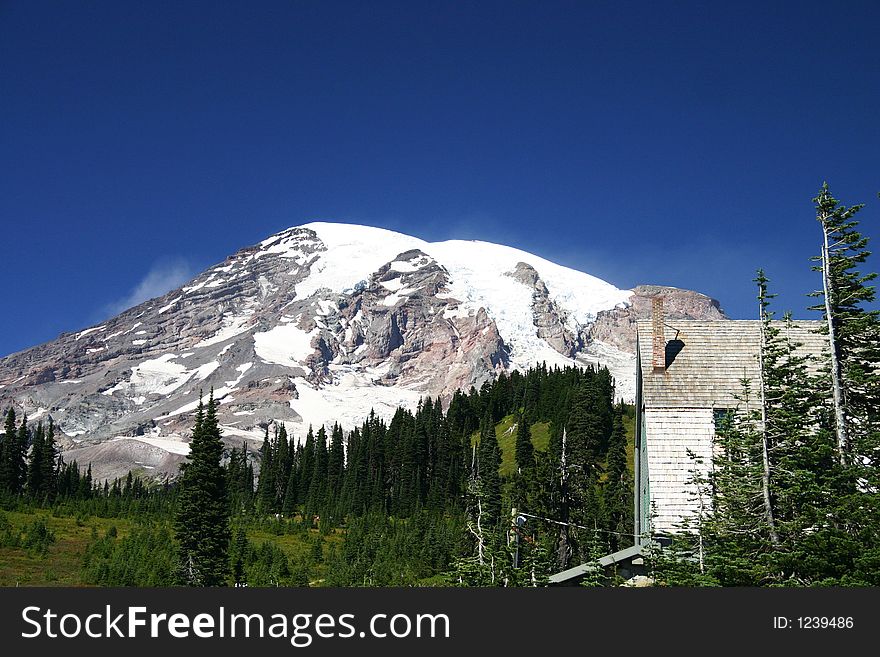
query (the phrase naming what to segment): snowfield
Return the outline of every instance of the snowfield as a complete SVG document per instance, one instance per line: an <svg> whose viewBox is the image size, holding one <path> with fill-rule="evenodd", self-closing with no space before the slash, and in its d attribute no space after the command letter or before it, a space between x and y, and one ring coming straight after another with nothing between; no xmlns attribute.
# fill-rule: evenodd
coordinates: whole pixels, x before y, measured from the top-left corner
<svg viewBox="0 0 880 657"><path fill-rule="evenodd" d="M315 350L311 346L312 337L317 334L317 330L309 333L289 324L283 324L265 332L253 334L255 353L266 362L287 366L300 363Z"/></svg>
<svg viewBox="0 0 880 657"><path fill-rule="evenodd" d="M566 326L574 334L594 320L598 312L626 304L633 291L620 289L591 275L562 266L521 250L488 242L458 240L431 242L385 229L349 224L314 222L300 227L313 230L327 248L312 265L309 279L297 286L297 297L308 296L323 288L336 292L348 291L390 261L392 271L407 272L426 263L424 258L407 261L396 261L398 254L418 248L447 270L451 280L451 289L444 296L457 299L463 303L453 311L447 310L446 317L460 317L475 314L482 306L496 323L502 337L510 348L513 368L523 369L540 362L561 366L575 364L536 335L531 304L531 290L510 275L521 261L531 265L546 285L551 298L564 313ZM390 307L401 301L412 290L402 289L399 278L381 283L390 293L382 303ZM275 253L283 253L279 242L271 247ZM290 248L295 249L297 244L291 241Z"/></svg>

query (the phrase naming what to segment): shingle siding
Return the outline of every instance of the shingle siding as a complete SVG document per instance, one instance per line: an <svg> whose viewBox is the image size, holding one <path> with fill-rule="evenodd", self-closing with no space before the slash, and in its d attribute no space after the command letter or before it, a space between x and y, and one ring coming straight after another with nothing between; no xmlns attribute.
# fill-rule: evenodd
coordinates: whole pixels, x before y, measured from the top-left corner
<svg viewBox="0 0 880 657"><path fill-rule="evenodd" d="M714 431L714 417L711 409L681 409L659 408L645 410L647 462L651 499L655 512L653 520L655 529L662 533L674 532L682 520L693 513L699 507L695 500L696 488L690 481L696 470L704 474L711 463ZM688 457L688 451L692 452L702 463Z"/></svg>

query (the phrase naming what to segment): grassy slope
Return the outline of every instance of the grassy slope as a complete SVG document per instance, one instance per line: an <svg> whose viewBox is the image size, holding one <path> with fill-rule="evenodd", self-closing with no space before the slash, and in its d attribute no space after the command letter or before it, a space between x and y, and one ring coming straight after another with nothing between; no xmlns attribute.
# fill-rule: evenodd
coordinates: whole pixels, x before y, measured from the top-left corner
<svg viewBox="0 0 880 657"><path fill-rule="evenodd" d="M495 427L496 436L502 453L502 462L499 470L502 476L511 476L515 470L515 448L516 432L514 420L515 416L511 414L504 417ZM550 429L549 423L536 423L531 426L532 443L537 451L546 451L549 445ZM633 470L634 436L634 414L625 413L623 419L627 437L627 451L628 465L631 473ZM471 438L471 443L475 445L478 441L479 433L474 433Z"/></svg>
<svg viewBox="0 0 880 657"><path fill-rule="evenodd" d="M22 548L0 547L0 586L84 586L80 576L82 559L85 549L91 539L92 527L102 536L111 526L116 526L120 537L129 532L132 522L126 519L92 517L82 523L71 517L53 517L48 510L29 512L3 512L13 528L22 528L40 517L44 518L49 529L55 534L56 540L49 548L49 554L44 558L30 553Z"/></svg>
<svg viewBox="0 0 880 657"><path fill-rule="evenodd" d="M127 518L109 518L91 517L84 521L79 521L73 517L54 517L48 510L35 510L30 512L3 511L11 526L17 529L29 524L39 517L43 517L56 538L45 558L29 552L22 548L0 547L0 586L10 587L21 586L89 586L81 577L82 559L94 529L102 537L112 525L117 528L119 539L131 531L134 521ZM321 534L316 530L310 531L308 539L296 534L286 534L278 535L258 529L250 529L247 537L257 545L269 541L282 549L293 562L307 555L312 549L311 539ZM342 541L341 533L336 532L324 538L325 555L329 543Z"/></svg>
<svg viewBox="0 0 880 657"><path fill-rule="evenodd" d="M501 465L499 471L504 476L511 476L515 470L515 453L516 429L513 414L504 417L494 428L502 455ZM546 451L549 444L549 423L537 423L532 425L531 431L532 435L532 444L537 451ZM475 432L471 437L471 445L478 444L479 433Z"/></svg>

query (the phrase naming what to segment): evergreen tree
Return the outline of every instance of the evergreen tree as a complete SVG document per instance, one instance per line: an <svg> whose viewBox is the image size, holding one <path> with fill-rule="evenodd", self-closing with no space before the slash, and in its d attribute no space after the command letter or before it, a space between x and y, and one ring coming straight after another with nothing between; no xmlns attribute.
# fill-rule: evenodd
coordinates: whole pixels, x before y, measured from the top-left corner
<svg viewBox="0 0 880 657"><path fill-rule="evenodd" d="M769 395L779 358L783 352L777 348L778 329L773 326L772 321L773 314L769 309L769 300L775 296L768 293L767 286L768 281L763 270L759 268L755 281L758 285L759 314L761 337L758 356L759 366L760 412L762 487L763 506L770 538L774 546L779 545L779 536L776 525L773 500L771 496L771 462L770 455L771 447L770 436L772 430L769 423L774 416L768 412L769 406L774 401Z"/></svg>
<svg viewBox="0 0 880 657"><path fill-rule="evenodd" d="M231 450L226 468L227 472L227 484L229 495L231 513L245 513L251 510L253 501L253 471L249 462L247 444L245 440L242 444L240 451L234 448Z"/></svg>
<svg viewBox="0 0 880 657"><path fill-rule="evenodd" d="M517 468L522 472L531 470L534 466L534 449L532 444L531 425L531 419L523 414L518 417L515 446L515 457Z"/></svg>
<svg viewBox="0 0 880 657"><path fill-rule="evenodd" d="M326 503L328 453L326 441L326 430L322 424L315 437L314 448L313 470L305 509L308 514L322 513Z"/></svg>
<svg viewBox="0 0 880 657"><path fill-rule="evenodd" d="M480 486L484 500L483 505L484 521L487 527L496 525L500 521L502 500L501 491L501 482L499 470L501 463L501 455L491 414L488 409L481 424L480 439L478 450L477 469Z"/></svg>
<svg viewBox="0 0 880 657"><path fill-rule="evenodd" d="M43 448L44 432L42 422L39 422L34 432L31 441L31 447L28 458L27 473L27 489L28 493L33 499L41 500L40 496L44 489L43 481L44 467L44 453ZM27 418L25 418L20 429L19 438L26 444L30 434L25 423Z"/></svg>
<svg viewBox="0 0 880 657"><path fill-rule="evenodd" d="M275 502L276 488L275 475L277 471L274 461L274 453L272 444L269 437L269 429L267 424L265 430L264 439L260 451L261 456L260 463L260 470L257 488L257 497L259 510L263 513L272 513L275 509Z"/></svg>
<svg viewBox="0 0 880 657"><path fill-rule="evenodd" d="M568 441L565 467L569 500L568 507L572 524L584 528L569 533L568 539L572 554L584 559L589 558L589 550L593 540L592 535L602 522L603 513L597 491L599 479L598 460L609 438L606 432L610 433L610 411L611 399L603 396L599 383L594 377L590 377L575 389L568 421L567 437Z"/></svg>
<svg viewBox="0 0 880 657"><path fill-rule="evenodd" d="M10 407L5 417L4 434L0 440L0 490L15 495L21 493L24 482L27 464L26 460L27 442L21 440L16 424L16 417L14 409Z"/></svg>
<svg viewBox="0 0 880 657"><path fill-rule="evenodd" d="M330 498L334 502L338 500L341 493L342 482L344 474L345 464L344 441L343 430L339 424L335 423L332 431L330 448L328 458L328 470L327 479Z"/></svg>
<svg viewBox="0 0 880 657"><path fill-rule="evenodd" d="M296 500L299 494L299 488L296 479L296 469L292 468L287 478L287 484L284 488L284 500L281 504L281 512L286 516L293 515L296 511Z"/></svg>
<svg viewBox="0 0 880 657"><path fill-rule="evenodd" d="M302 456L298 463L298 470L297 479L300 498L298 503L305 504L308 502L308 496L311 486L311 481L315 466L315 439L312 427L310 424L303 447Z"/></svg>
<svg viewBox="0 0 880 657"><path fill-rule="evenodd" d="M280 427L276 427L275 436L273 443L273 452L272 465L273 471L272 480L274 484L273 503L273 509L279 510L283 502L289 477L289 474L292 462L292 452L287 435L286 427L283 422Z"/></svg>
<svg viewBox="0 0 880 657"><path fill-rule="evenodd" d="M50 504L54 499L57 488L57 479L59 467L59 451L54 436L55 434L54 423L50 417L43 439L41 458L39 466L41 470L40 481L41 479L41 487L38 494Z"/></svg>
<svg viewBox="0 0 880 657"><path fill-rule="evenodd" d="M510 497L512 505L516 508L521 510L527 507L534 490L536 473L535 456L531 435L530 420L523 415L519 415L516 425L515 456L516 470L513 475L511 484Z"/></svg>
<svg viewBox="0 0 880 657"><path fill-rule="evenodd" d="M633 525L633 491L632 478L627 466L626 435L623 423L623 410L619 405L615 410L607 457L606 478L603 495L607 529L610 533L611 550L617 550L632 544L631 534Z"/></svg>
<svg viewBox="0 0 880 657"><path fill-rule="evenodd" d="M871 253L867 250L868 239L857 230L858 222L853 218L865 205L843 206L831 195L826 182L814 200L823 238L817 269L822 275L823 289L812 296L822 297L822 303L811 308L822 312L830 345L830 359L829 376L833 395L835 424L839 457L842 462L852 462L860 458L877 458L874 449L878 446L875 440L878 424L877 410L880 406L880 384L877 373L877 364L880 360L880 310L867 308L876 298L875 286L868 284L878 276L875 272L864 274L859 270Z"/></svg>
<svg viewBox="0 0 880 657"><path fill-rule="evenodd" d="M239 526L236 533L231 556L232 562L232 573L233 581L235 586L242 586L246 584L245 563L248 557L248 543L244 526Z"/></svg>
<svg viewBox="0 0 880 657"><path fill-rule="evenodd" d="M221 464L223 449L212 389L206 409L200 400L187 461L181 466L182 472L175 528L180 550L180 562L184 584L192 586L225 586L230 564L228 557L230 534L225 474Z"/></svg>

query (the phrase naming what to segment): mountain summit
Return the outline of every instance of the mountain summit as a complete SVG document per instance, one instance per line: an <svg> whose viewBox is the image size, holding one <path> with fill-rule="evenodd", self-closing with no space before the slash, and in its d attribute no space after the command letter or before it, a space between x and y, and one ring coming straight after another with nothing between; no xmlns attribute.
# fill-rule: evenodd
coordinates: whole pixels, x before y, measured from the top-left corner
<svg viewBox="0 0 880 657"><path fill-rule="evenodd" d="M623 291L602 280L510 247L479 241L430 242L387 230L350 224L312 223L284 230L210 268L179 289L136 306L103 323L0 359L0 407L26 411L31 421L50 416L66 437L67 458L106 464L105 472L124 472L135 463L158 474L172 467L168 457L187 452L182 437L188 433L200 393L213 388L225 437L261 439L267 423L284 421L298 438L308 426L336 422L350 428L372 411L387 417L400 405L414 408L422 395L449 397L458 389L479 386L503 372L545 362L549 365L605 365L614 373L618 397L634 397L634 325L650 305L645 299L663 292L671 318L723 319L716 301L693 292L650 285Z"/></svg>

